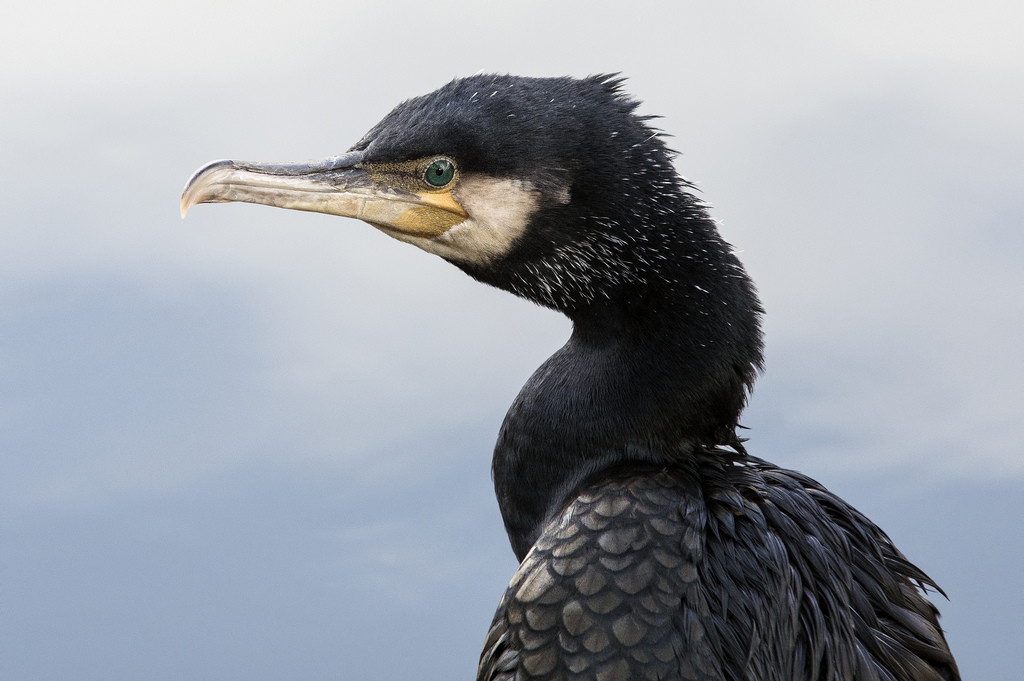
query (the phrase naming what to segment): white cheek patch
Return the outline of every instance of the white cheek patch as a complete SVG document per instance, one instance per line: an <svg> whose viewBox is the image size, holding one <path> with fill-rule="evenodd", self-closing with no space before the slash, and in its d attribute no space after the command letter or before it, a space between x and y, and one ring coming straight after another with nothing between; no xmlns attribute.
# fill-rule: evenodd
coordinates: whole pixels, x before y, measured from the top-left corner
<svg viewBox="0 0 1024 681"><path fill-rule="evenodd" d="M486 264L507 253L525 230L540 202L541 194L531 183L522 180L502 179L481 175L463 174L452 194L470 217L439 235L430 239L408 240L424 250L448 259L479 264Z"/></svg>

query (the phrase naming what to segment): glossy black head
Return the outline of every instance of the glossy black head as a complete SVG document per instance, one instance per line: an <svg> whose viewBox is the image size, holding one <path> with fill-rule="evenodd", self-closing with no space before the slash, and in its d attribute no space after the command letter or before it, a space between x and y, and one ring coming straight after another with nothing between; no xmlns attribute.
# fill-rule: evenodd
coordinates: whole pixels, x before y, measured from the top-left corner
<svg viewBox="0 0 1024 681"><path fill-rule="evenodd" d="M599 139L614 132L628 136L635 117L636 104L619 93L620 80L602 77L579 80L568 78L528 78L509 76L480 75L453 81L431 93L402 102L366 134L352 149L364 152L366 162L404 161L444 152L458 161L461 171L529 181L546 188L548 181L559 187L590 163L598 160ZM620 160L612 149L605 149L609 164ZM589 149L588 157L580 157L580 150Z"/></svg>
<svg viewBox="0 0 1024 681"><path fill-rule="evenodd" d="M682 263L659 263L671 255L685 259L718 260L725 269L735 270L738 266L686 184L674 171L671 153L656 130L634 112L638 104L621 92L622 79L604 76L581 79L481 75L453 81L434 92L402 102L352 148L362 153L365 163L401 162L441 154L453 158L463 175L509 180L505 194L528 194L534 201L526 225L506 223L501 227L515 235L499 260L445 256L477 277L574 316L595 299L621 299L625 289L659 278L675 279Z"/></svg>

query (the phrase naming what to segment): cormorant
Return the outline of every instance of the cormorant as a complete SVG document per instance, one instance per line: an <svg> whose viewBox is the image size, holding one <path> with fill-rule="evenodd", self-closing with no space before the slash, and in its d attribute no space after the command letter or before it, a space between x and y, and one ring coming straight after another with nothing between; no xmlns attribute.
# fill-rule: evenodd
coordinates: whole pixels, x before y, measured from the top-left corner
<svg viewBox="0 0 1024 681"><path fill-rule="evenodd" d="M921 592L939 587L904 557L876 525L814 480L748 455L736 432L740 412L762 363L761 308L754 286L689 183L679 177L662 137L613 75L574 79L477 75L401 103L343 155L295 165L216 161L195 172L181 197L182 214L195 203L241 201L360 218L389 235L440 256L479 280L564 313L573 323L571 338L530 377L504 419L493 456L493 479L504 523L520 565L496 611L479 664L478 680L581 679L608 681L636 679L949 681L960 678L932 605Z"/></svg>

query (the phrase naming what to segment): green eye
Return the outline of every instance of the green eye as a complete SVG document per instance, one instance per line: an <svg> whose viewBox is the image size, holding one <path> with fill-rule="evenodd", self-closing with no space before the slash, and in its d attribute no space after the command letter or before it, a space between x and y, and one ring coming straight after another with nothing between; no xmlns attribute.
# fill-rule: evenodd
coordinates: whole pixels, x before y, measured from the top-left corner
<svg viewBox="0 0 1024 681"><path fill-rule="evenodd" d="M424 179L426 183L434 187L443 187L447 185L453 180L456 170L455 165L450 159L444 158L439 158L432 161L427 167L424 173Z"/></svg>

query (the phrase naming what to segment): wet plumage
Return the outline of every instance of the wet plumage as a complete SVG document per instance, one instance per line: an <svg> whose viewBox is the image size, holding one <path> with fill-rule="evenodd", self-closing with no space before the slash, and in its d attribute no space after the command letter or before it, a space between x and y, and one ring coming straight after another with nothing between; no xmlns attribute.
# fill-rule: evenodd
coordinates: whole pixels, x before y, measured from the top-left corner
<svg viewBox="0 0 1024 681"><path fill-rule="evenodd" d="M868 519L810 479L748 456L730 459L723 451L698 448L687 465L613 470L591 481L545 529L512 580L490 628L480 663L478 679L958 679L932 606L916 587L931 584Z"/></svg>
<svg viewBox="0 0 1024 681"><path fill-rule="evenodd" d="M455 264L476 279L558 310L573 320L572 336L528 381L507 414L492 458L495 489L513 551L521 561L486 637L477 679L696 679L949 681L960 678L924 589L938 589L865 517L811 479L753 458L736 435L740 413L762 362L761 309L753 285L689 184L678 176L663 140L613 77L535 79L488 75L456 80L435 92L400 104L344 155L306 164L257 164L223 161L204 167L191 179L181 203L247 201L355 217Z"/></svg>

